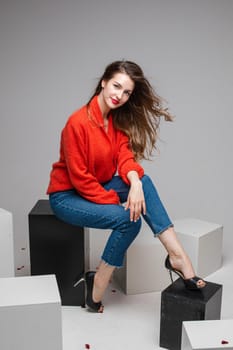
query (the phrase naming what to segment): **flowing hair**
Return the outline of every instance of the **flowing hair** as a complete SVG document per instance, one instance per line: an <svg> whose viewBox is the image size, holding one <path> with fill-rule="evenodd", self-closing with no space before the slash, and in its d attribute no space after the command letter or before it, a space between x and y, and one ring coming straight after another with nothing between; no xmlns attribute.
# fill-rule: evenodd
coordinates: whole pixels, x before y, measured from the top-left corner
<svg viewBox="0 0 233 350"><path fill-rule="evenodd" d="M109 81L117 73L124 73L128 75L135 84L134 89L128 100L125 104L118 108L111 110L114 127L124 132L129 138L130 145L136 160L145 159L149 159L152 154L154 148L156 148L156 142L158 137L158 133L160 118L164 117L166 121L172 121L173 117L163 105L163 101L161 97L157 95L148 80L146 79L142 70L136 63L129 61L121 60L123 61L115 61L107 66L104 73L100 79L93 95L87 104L88 107L93 97L100 94L102 89L101 82L103 81Z"/></svg>

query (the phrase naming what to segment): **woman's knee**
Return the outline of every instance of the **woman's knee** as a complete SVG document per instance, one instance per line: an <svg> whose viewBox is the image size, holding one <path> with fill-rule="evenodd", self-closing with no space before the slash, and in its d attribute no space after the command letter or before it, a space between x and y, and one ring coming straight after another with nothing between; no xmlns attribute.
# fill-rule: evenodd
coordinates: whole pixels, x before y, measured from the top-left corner
<svg viewBox="0 0 233 350"><path fill-rule="evenodd" d="M126 225L126 229L127 233L131 234L134 238L139 234L141 228L142 222L141 218L140 218L136 221L129 221Z"/></svg>
<svg viewBox="0 0 233 350"><path fill-rule="evenodd" d="M141 228L142 222L141 218L137 219L139 220L132 222L131 220L132 225L136 228L134 229L139 232Z"/></svg>
<svg viewBox="0 0 233 350"><path fill-rule="evenodd" d="M149 177L146 173L141 179L141 180L144 185L151 184L149 185L153 184L152 179L151 181L150 175Z"/></svg>
<svg viewBox="0 0 233 350"><path fill-rule="evenodd" d="M140 218L136 221L131 221L130 219L130 215L129 210L123 212L123 215L119 216L116 222L116 228L120 229L120 231L128 231L139 232L141 228L142 222L141 218Z"/></svg>

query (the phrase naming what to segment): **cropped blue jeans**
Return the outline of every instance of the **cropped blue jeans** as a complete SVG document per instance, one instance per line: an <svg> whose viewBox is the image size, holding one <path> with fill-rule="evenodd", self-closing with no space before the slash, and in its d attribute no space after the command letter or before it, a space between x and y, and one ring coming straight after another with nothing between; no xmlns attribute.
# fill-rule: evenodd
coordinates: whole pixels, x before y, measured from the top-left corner
<svg viewBox="0 0 233 350"><path fill-rule="evenodd" d="M70 190L52 193L49 197L51 207L55 215L60 219L70 224L85 227L103 229L111 229L112 231L109 237L101 257L103 261L112 266L118 267L122 267L125 254L127 249L139 233L141 226L141 218L135 222L130 220L130 211L125 209L122 204L97 204L87 200L80 196L74 189ZM156 189L149 176L144 175L141 180L142 182L146 206L146 214L142 216L151 229L154 235L158 235L173 225L160 199ZM113 189L117 192L121 203L126 202L130 187L121 180L120 176L115 176L108 182L102 185L106 190Z"/></svg>

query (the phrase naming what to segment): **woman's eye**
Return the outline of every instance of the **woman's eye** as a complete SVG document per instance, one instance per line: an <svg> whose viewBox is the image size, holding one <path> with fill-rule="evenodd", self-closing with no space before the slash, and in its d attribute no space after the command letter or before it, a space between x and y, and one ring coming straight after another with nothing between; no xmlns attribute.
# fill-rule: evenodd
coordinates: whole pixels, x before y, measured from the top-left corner
<svg viewBox="0 0 233 350"><path fill-rule="evenodd" d="M114 87L119 88L119 85L117 84L113 84Z"/></svg>

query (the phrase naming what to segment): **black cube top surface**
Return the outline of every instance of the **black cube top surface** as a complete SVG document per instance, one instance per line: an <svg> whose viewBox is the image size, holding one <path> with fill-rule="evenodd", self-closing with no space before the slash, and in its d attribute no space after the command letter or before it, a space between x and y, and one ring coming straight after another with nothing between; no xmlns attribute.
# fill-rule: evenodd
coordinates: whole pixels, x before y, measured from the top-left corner
<svg viewBox="0 0 233 350"><path fill-rule="evenodd" d="M50 206L49 200L47 199L40 199L42 200L38 200L37 202L30 212L29 215L54 215L54 214Z"/></svg>

